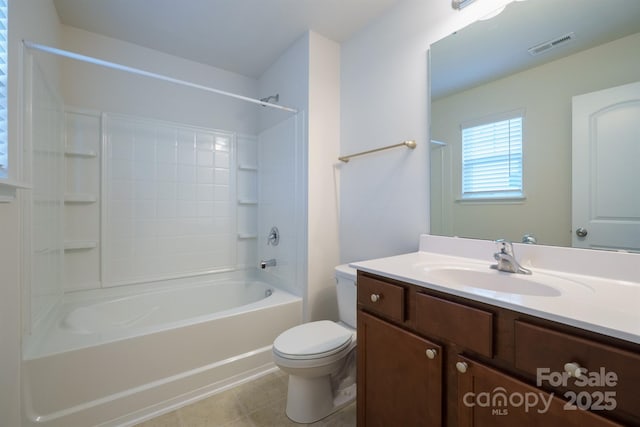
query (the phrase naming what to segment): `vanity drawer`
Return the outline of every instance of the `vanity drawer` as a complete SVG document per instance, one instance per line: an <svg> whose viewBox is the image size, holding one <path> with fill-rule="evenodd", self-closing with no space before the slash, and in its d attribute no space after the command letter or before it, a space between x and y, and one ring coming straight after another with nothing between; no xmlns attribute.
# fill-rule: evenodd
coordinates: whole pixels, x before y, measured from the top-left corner
<svg viewBox="0 0 640 427"><path fill-rule="evenodd" d="M369 311L376 313L386 318L400 322L404 322L406 318L405 295L406 291L404 287L368 277L359 275L357 283L357 299L358 303Z"/></svg>
<svg viewBox="0 0 640 427"><path fill-rule="evenodd" d="M416 294L416 327L418 331L427 335L444 339L488 357L493 357L493 313L421 293Z"/></svg>
<svg viewBox="0 0 640 427"><path fill-rule="evenodd" d="M566 363L576 363L588 371L586 378L594 381L605 380L609 374L609 381L616 382L607 384L592 382L575 383L573 378L567 379L567 385L561 384L556 388L573 390L577 393L586 392L593 400L603 391L615 392L616 411L636 421L640 420L640 410L638 394L638 387L640 383L640 354L625 350L609 345L520 321L515 321L515 367L536 377L539 368L548 369L549 373L564 373ZM545 378L541 384L547 388L555 388L553 382ZM617 379L611 378L613 374Z"/></svg>

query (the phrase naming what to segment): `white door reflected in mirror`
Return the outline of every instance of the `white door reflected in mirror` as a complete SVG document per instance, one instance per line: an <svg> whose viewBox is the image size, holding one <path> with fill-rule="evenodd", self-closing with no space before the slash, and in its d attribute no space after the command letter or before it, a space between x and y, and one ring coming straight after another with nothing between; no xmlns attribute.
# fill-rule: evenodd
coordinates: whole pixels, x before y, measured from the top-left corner
<svg viewBox="0 0 640 427"><path fill-rule="evenodd" d="M640 82L628 84L573 97L572 102L572 157L572 223L573 233L572 247L640 251L640 193L637 188L640 178Z"/></svg>

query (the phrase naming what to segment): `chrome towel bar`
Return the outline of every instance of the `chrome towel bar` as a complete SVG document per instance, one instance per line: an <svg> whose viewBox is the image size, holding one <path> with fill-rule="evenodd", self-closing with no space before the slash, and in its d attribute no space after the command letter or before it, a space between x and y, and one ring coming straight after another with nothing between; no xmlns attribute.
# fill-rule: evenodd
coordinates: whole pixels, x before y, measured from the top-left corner
<svg viewBox="0 0 640 427"><path fill-rule="evenodd" d="M406 140L401 143L383 147L362 152L345 156L338 157L338 160L347 163L351 158L367 154L369 154L389 149L404 146L408 148L413 149L417 147L416 141L412 140Z"/></svg>

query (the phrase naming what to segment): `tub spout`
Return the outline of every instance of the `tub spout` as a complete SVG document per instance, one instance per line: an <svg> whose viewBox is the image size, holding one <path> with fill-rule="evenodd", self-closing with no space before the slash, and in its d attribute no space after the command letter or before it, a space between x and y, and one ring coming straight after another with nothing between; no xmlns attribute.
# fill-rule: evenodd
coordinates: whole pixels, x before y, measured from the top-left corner
<svg viewBox="0 0 640 427"><path fill-rule="evenodd" d="M276 260L274 259L270 259L268 260L262 260L260 263L261 270L262 269L266 269L266 267L271 267L276 266Z"/></svg>

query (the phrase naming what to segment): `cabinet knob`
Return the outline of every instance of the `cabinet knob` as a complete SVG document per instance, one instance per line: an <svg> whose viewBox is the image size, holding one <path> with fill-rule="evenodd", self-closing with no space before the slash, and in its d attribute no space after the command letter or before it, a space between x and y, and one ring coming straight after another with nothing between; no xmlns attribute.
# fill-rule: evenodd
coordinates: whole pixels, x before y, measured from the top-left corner
<svg viewBox="0 0 640 427"><path fill-rule="evenodd" d="M377 302L379 301L381 297L380 296L379 294L371 294L370 298L372 302L376 303Z"/></svg>
<svg viewBox="0 0 640 427"><path fill-rule="evenodd" d="M426 353L427 358L432 359L434 359L437 355L437 350L435 349L427 349L425 353Z"/></svg>
<svg viewBox="0 0 640 427"><path fill-rule="evenodd" d="M461 373L466 373L468 368L468 366L466 362L457 362L456 365L456 369Z"/></svg>
<svg viewBox="0 0 640 427"><path fill-rule="evenodd" d="M578 363L574 362L569 362L564 364L564 368L565 372L569 374L569 376L577 378L580 378L585 371L586 373L586 369L582 368Z"/></svg>

